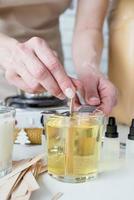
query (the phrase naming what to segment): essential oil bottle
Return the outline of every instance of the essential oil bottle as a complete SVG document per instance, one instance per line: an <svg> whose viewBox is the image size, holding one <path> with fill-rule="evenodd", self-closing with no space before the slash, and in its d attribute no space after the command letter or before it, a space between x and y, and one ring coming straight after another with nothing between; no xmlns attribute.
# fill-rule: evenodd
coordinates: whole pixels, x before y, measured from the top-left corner
<svg viewBox="0 0 134 200"><path fill-rule="evenodd" d="M133 118L131 124L130 129L126 143L126 158L134 159L134 120Z"/></svg>
<svg viewBox="0 0 134 200"><path fill-rule="evenodd" d="M109 117L108 122L106 129L103 145L102 150L102 159L105 160L118 160L120 155L120 150L119 135L117 131L116 119L113 117Z"/></svg>

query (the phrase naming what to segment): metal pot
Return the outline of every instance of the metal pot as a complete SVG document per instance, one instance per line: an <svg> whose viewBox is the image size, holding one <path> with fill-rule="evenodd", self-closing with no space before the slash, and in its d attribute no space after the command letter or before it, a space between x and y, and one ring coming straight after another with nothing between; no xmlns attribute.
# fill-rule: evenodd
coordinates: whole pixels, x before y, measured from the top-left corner
<svg viewBox="0 0 134 200"><path fill-rule="evenodd" d="M41 93L37 94L34 94L28 93L22 90L19 90L19 95L24 98L31 99L40 99L46 97L52 97L52 95L48 92Z"/></svg>

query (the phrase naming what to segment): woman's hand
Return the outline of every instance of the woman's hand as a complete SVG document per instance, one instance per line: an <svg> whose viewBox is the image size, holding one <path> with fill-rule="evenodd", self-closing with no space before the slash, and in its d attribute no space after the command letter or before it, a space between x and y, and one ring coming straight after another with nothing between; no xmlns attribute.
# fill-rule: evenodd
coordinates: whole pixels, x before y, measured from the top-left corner
<svg viewBox="0 0 134 200"><path fill-rule="evenodd" d="M0 48L3 53L0 57L0 65L2 65L5 70L6 79L7 79L9 83L27 92L32 93L39 93L45 91L49 91L53 95L63 100L66 96L70 98L75 94L75 88L71 80L66 74L64 69L55 53L54 53L43 39L36 37L34 37L24 43L20 43L14 40L16 42L12 42L10 46L10 42L1 43ZM9 41L11 40L8 38Z"/></svg>
<svg viewBox="0 0 134 200"><path fill-rule="evenodd" d="M79 83L75 81L74 82L81 94L84 98L85 99L85 103L91 105L95 105L107 115L111 112L113 107L116 105L117 97L117 90L111 82L102 74L97 69L90 67L88 69L86 65L85 71L86 69L86 73L82 72L84 73L79 74L79 78L80 78L82 85ZM80 104L78 100L78 98L76 98L75 104L77 107L81 105Z"/></svg>

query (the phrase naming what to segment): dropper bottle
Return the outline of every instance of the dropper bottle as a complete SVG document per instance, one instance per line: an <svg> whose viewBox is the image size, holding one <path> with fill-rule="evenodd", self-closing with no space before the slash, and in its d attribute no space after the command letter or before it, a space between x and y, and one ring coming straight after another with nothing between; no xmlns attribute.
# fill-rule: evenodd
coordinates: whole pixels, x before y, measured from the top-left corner
<svg viewBox="0 0 134 200"><path fill-rule="evenodd" d="M133 118L131 124L130 129L126 143L126 158L130 158L134 159L134 120Z"/></svg>
<svg viewBox="0 0 134 200"><path fill-rule="evenodd" d="M118 136L116 121L114 117L109 117L108 123L106 129L104 140L103 146L102 149L102 156L103 160L117 160L119 159L120 151L119 134Z"/></svg>

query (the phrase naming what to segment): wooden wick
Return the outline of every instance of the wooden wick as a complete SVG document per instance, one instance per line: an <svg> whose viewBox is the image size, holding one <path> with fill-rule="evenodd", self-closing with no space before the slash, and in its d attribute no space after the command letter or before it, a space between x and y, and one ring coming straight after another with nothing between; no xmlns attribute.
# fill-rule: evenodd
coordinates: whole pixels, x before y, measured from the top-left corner
<svg viewBox="0 0 134 200"><path fill-rule="evenodd" d="M73 175L73 173L74 169L73 171L74 166L73 157L74 159L73 155L74 143L74 136L73 129L72 127L68 127L68 129L66 141L66 152L65 167L65 175L68 176Z"/></svg>
<svg viewBox="0 0 134 200"><path fill-rule="evenodd" d="M70 101L69 105L70 103L69 108L69 112L71 116L73 112L73 97L72 99L71 97Z"/></svg>

